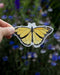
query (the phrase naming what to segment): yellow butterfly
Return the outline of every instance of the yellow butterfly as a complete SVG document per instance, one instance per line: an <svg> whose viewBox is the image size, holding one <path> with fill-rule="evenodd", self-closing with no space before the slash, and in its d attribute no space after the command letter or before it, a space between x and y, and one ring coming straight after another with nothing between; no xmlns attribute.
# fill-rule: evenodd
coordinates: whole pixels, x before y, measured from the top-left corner
<svg viewBox="0 0 60 75"><path fill-rule="evenodd" d="M28 23L28 26L19 26L15 27L15 35L20 41L24 46L29 47L32 45L36 48L41 46L44 42L48 35L49 35L53 32L53 28L49 26L36 26L36 24L34 23Z"/></svg>

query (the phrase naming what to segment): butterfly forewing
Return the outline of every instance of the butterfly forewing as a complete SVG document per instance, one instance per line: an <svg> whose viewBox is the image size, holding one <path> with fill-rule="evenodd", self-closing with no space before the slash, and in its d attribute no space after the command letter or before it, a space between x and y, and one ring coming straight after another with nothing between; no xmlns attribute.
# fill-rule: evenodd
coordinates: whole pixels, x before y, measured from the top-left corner
<svg viewBox="0 0 60 75"><path fill-rule="evenodd" d="M46 38L52 31L53 30L49 27L45 27L47 26L43 27L38 27L34 28L33 32L34 30L33 35L33 42L35 46L39 46L43 43Z"/></svg>
<svg viewBox="0 0 60 75"><path fill-rule="evenodd" d="M20 37L24 37L25 36L30 32L30 28L25 28L21 27L23 28L18 28L14 31L16 32L17 32L17 33Z"/></svg>
<svg viewBox="0 0 60 75"><path fill-rule="evenodd" d="M15 33L19 39L21 43L25 45L25 46L29 46L31 43L31 38L32 40L31 33L31 29L27 27L20 27L15 29Z"/></svg>

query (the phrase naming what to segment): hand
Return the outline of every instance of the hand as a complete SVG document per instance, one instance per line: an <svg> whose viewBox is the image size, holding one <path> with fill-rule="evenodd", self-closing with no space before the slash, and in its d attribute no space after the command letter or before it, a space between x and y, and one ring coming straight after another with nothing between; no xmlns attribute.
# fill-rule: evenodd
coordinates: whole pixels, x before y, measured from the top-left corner
<svg viewBox="0 0 60 75"><path fill-rule="evenodd" d="M12 33L13 34L15 30L11 25L4 21L0 19L0 41L1 43L2 39L4 36L8 38L8 39L12 37Z"/></svg>

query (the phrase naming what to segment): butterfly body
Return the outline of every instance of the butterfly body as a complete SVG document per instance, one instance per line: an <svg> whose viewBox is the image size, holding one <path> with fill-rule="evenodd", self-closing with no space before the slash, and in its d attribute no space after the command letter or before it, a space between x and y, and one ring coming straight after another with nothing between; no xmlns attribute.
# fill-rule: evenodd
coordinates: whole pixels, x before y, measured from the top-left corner
<svg viewBox="0 0 60 75"><path fill-rule="evenodd" d="M36 26L36 24L34 23L30 24L32 23L29 23L28 26L19 26L15 27L15 36L17 36L17 37L24 46L29 47L32 45L36 48L41 46L44 42L48 35L49 35L53 32L53 28L49 26Z"/></svg>

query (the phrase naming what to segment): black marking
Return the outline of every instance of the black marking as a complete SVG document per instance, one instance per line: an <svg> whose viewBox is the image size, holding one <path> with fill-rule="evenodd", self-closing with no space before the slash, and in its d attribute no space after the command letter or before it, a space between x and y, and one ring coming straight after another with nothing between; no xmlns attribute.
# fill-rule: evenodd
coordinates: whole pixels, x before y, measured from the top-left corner
<svg viewBox="0 0 60 75"><path fill-rule="evenodd" d="M28 34L23 37L19 37L22 39L28 36L30 32Z"/></svg>
<svg viewBox="0 0 60 75"><path fill-rule="evenodd" d="M51 28L47 33L49 33L53 30Z"/></svg>
<svg viewBox="0 0 60 75"><path fill-rule="evenodd" d="M33 27L31 27L31 31L32 37L32 43L33 41Z"/></svg>
<svg viewBox="0 0 60 75"><path fill-rule="evenodd" d="M35 33L38 37L44 39L40 36L39 36L35 31Z"/></svg>
<svg viewBox="0 0 60 75"><path fill-rule="evenodd" d="M31 27L31 32L33 32L33 27Z"/></svg>

